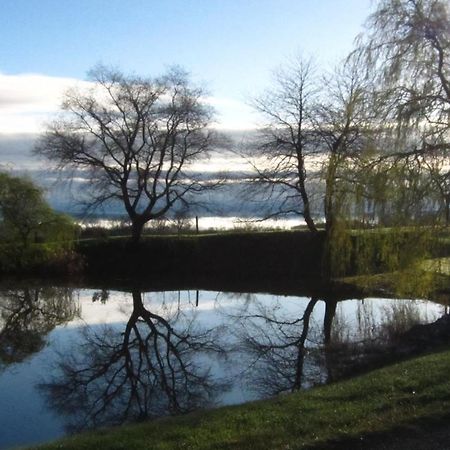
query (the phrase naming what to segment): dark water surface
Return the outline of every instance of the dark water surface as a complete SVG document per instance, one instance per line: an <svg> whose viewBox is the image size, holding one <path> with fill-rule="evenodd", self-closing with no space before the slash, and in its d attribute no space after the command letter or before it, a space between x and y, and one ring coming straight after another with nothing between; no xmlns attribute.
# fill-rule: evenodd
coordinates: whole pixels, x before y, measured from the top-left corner
<svg viewBox="0 0 450 450"><path fill-rule="evenodd" d="M432 322L444 313L444 307L427 301L372 298L363 300L239 293L205 291L127 292L37 286L18 289L0 289L0 449L45 442L75 431L229 404L241 403L328 382L338 377L344 366L364 353L382 351L384 345L415 324Z"/></svg>

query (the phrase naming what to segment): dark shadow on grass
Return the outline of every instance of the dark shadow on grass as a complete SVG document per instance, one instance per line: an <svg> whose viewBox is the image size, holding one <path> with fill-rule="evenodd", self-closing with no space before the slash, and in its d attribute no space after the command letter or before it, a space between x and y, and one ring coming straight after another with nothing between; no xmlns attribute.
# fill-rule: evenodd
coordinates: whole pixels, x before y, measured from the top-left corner
<svg viewBox="0 0 450 450"><path fill-rule="evenodd" d="M448 426L450 418L450 414L441 415L437 414L436 415L418 420L408 422L399 426L383 432L371 433L362 435L356 438L335 440L311 446L302 447L302 448L314 450L350 450L348 449L381 450L389 449L396 450L427 450L431 449L442 450L450 449L450 427Z"/></svg>

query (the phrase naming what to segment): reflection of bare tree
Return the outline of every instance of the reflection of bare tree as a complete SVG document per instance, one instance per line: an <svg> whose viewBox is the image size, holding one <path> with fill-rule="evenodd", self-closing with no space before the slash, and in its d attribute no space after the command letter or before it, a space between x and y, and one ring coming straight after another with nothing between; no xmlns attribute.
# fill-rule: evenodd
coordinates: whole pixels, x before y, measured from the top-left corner
<svg viewBox="0 0 450 450"><path fill-rule="evenodd" d="M298 390L305 384L304 363L307 352L306 345L310 328L311 315L319 299L313 297L308 303L301 316L292 320L281 316L279 309L276 307L269 310L260 307L258 313L245 315L242 322L244 331L242 336L243 350L252 355L252 369L250 375L252 385L261 393L266 396L275 395L284 392Z"/></svg>
<svg viewBox="0 0 450 450"><path fill-rule="evenodd" d="M132 293L133 309L124 329L116 325L103 327L100 333L86 327L80 347L74 349L69 356L62 355L57 376L41 386L51 404L58 412L69 415L69 428L77 430L102 425L115 424L163 415L186 412L212 402L214 393L218 387L211 382L208 368L202 369L197 355L207 352L222 352L213 330L195 330L193 321L177 310L168 316L164 317L147 309L138 290Z"/></svg>
<svg viewBox="0 0 450 450"><path fill-rule="evenodd" d="M238 351L245 353L250 360L249 367L246 372L251 385L261 396L270 396L303 388L314 383L332 381L369 367L373 364L380 364L391 361L398 352L396 339L415 324L426 322L430 320L417 303L397 301L383 305L370 301L360 301L345 314L345 307L338 308L341 299L329 298L324 300L323 321L323 333L312 326L314 322L312 318L318 299L313 297L301 311L291 310L290 314L281 304L272 303L270 307L256 306L256 313L247 311L241 314ZM321 320L315 312L315 320Z"/></svg>
<svg viewBox="0 0 450 450"><path fill-rule="evenodd" d="M40 350L44 345L46 335L56 326L72 320L78 314L78 304L73 301L71 288L25 288L16 290L7 290L0 293L0 363L8 364L22 361L27 356Z"/></svg>

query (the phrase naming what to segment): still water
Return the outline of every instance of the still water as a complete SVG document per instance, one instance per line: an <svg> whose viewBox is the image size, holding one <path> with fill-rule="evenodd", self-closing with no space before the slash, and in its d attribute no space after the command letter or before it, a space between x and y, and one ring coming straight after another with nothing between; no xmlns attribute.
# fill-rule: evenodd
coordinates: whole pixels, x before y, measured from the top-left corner
<svg viewBox="0 0 450 450"><path fill-rule="evenodd" d="M445 312L443 306L426 301L371 298L362 300L203 291L128 292L32 286L19 289L0 289L0 448L5 449L47 441L75 431L174 414L181 414L192 410L246 402L328 382L338 377L343 365L370 350L381 351L387 343L414 324L433 322Z"/></svg>

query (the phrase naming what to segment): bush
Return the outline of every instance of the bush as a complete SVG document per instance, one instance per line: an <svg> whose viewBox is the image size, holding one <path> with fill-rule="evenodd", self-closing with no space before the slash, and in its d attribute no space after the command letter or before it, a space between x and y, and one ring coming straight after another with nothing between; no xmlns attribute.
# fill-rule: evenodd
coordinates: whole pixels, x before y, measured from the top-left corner
<svg viewBox="0 0 450 450"><path fill-rule="evenodd" d="M44 264L69 252L72 246L76 231L76 227L70 218L52 210L43 197L42 190L36 186L29 180L25 178L14 177L5 173L0 173L0 243L1 247L0 264L0 271L12 271L32 268Z"/></svg>

